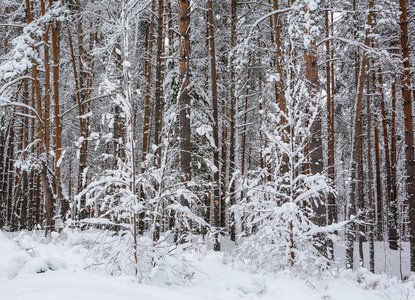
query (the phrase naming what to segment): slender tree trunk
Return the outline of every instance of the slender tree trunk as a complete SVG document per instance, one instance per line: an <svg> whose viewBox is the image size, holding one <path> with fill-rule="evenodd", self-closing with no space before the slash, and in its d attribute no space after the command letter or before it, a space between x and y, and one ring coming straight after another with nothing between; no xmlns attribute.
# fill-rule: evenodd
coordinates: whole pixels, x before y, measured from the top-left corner
<svg viewBox="0 0 415 300"><path fill-rule="evenodd" d="M223 96L221 106L222 104L222 122L221 151L221 190L220 195L221 201L220 199L221 205L221 227L224 228L226 227L226 206L227 184L227 170L228 140L227 142L228 136L228 121L227 123L228 116L226 106L225 96L224 98Z"/></svg>
<svg viewBox="0 0 415 300"><path fill-rule="evenodd" d="M0 198L2 201L2 217L3 223L2 227L8 225L7 214L7 187L8 165L8 155L7 150L8 150L7 146L9 131L9 126L7 126L4 130L4 135L2 131L2 137L0 146L0 150L2 150L2 160L1 162L2 172L0 175ZM5 124L2 124L3 129Z"/></svg>
<svg viewBox="0 0 415 300"><path fill-rule="evenodd" d="M54 136L55 156L55 174L59 182L61 177L60 170L59 161L61 157L62 139L62 130L60 112L59 85L60 56L60 23L57 19L52 27L51 25L52 39L52 48L53 64L52 68L53 74L53 87L54 109L54 120L55 132ZM49 6L52 7L54 0L49 0Z"/></svg>
<svg viewBox="0 0 415 300"><path fill-rule="evenodd" d="M41 196L40 183L41 179L39 170L34 173L34 202L33 200L34 222L35 226L40 226L42 218L41 201ZM33 85L32 90L33 94L33 108L36 104L37 115L42 119L42 103L40 87L40 83L38 77L38 70L36 65L33 65L32 68ZM37 136L39 141L37 151L38 158L43 151L44 147L44 140L43 123L38 120L37 123ZM30 0L25 0L26 5L27 19L27 24L29 24L33 21L31 10ZM31 132L34 134L34 127Z"/></svg>
<svg viewBox="0 0 415 300"><path fill-rule="evenodd" d="M163 104L162 85L162 57L161 59L163 48L163 22L164 4L164 0L159 0L158 3L157 43L156 60L156 70L155 93L155 109L154 116L155 120L154 137L155 145L160 145L160 135L162 127L162 108ZM160 166L161 162L161 148L159 147L156 152L157 160L157 165Z"/></svg>
<svg viewBox="0 0 415 300"><path fill-rule="evenodd" d="M234 58L232 54L231 59L231 93L230 98L231 98L230 121L230 135L229 164L229 177L232 182L230 185L229 194L230 202L229 200L229 205L232 206L236 204L235 199L235 180L232 180L235 171L235 134L236 130L235 125L235 117L236 95L234 63ZM237 19L236 10L236 0L232 0L231 3L231 49L234 50L235 45L236 23L236 17ZM230 227L230 236L232 241L236 241L236 233L234 213L231 213L229 217Z"/></svg>
<svg viewBox="0 0 415 300"><path fill-rule="evenodd" d="M241 175L243 181L245 179L245 175L246 147L246 143L247 121L247 117L248 101L249 89L247 88L244 104L243 128L242 136L242 140L241 167ZM261 153L260 152L261 158L260 156L261 166L261 170L265 169L264 158L263 150L264 146L264 142L262 126L263 122L263 104L262 97L259 102L259 112L260 124L259 129L260 133ZM242 190L241 193L241 200L243 200L244 196L244 190ZM248 78L250 77L249 74L249 69L248 72Z"/></svg>
<svg viewBox="0 0 415 300"><path fill-rule="evenodd" d="M218 129L218 119L217 82L216 63L215 40L213 18L213 0L208 0L208 13L210 54L211 83L211 85L213 116L213 136L216 148L219 144ZM220 195L219 160L219 154L218 149L215 149L213 155L214 165L216 168L214 175L214 180L215 184L214 191L214 215L215 225L218 229L221 225L221 217L220 210L221 206L220 199ZM220 251L220 244L219 235L216 235L214 246L214 251Z"/></svg>
<svg viewBox="0 0 415 300"><path fill-rule="evenodd" d="M174 49L173 30L173 22L172 11L171 2L174 0L168 0L167 4L168 14L168 23L167 21L168 28L168 32L169 50L169 55L170 57L173 53Z"/></svg>
<svg viewBox="0 0 415 300"><path fill-rule="evenodd" d="M42 106L42 100L40 88L40 83L38 77L39 72L36 65L33 65L32 68L33 85L34 85L33 89L36 101L36 106L37 114L41 120L43 115ZM41 225L42 214L40 196L41 198L40 183L40 173L36 172L35 186L34 195L35 193L34 209L35 217L34 217L36 225ZM37 152L39 158L44 151L44 128L43 123L38 121L37 124L37 133L39 142ZM29 24L33 21L31 10L30 0L25 0L27 17L27 24Z"/></svg>
<svg viewBox="0 0 415 300"><path fill-rule="evenodd" d="M281 22L279 19L279 14L274 14L273 18L274 18L275 43L276 43L276 63L277 71L279 76L279 80L277 83L277 90L276 88L277 93L276 98L277 98L277 102L281 111L285 111L284 83L283 70L281 60L282 60L281 45ZM279 10L279 0L273 0L273 10ZM283 117L281 120L282 124L286 123L286 121Z"/></svg>
<svg viewBox="0 0 415 300"><path fill-rule="evenodd" d="M407 197L409 205L410 238L410 240L411 271L415 271L415 169L414 146L413 118L412 107L410 72L409 49L408 23L407 10L407 0L401 0L399 1L401 13L400 18L401 40L401 49L403 61L404 72L402 80L402 95L404 102L403 106L405 121L405 147L406 169Z"/></svg>
<svg viewBox="0 0 415 300"><path fill-rule="evenodd" d="M50 79L50 73L49 38L49 34L50 26L45 25L45 31L43 36L44 46L44 54L45 76L45 83L44 87L45 91L44 116L44 129L45 149L45 153L46 157L42 159L42 174L41 172L42 184L45 195L46 223L46 233L53 230L54 223L53 214L54 204L54 200L52 191L50 190L49 181L47 174L47 161L49 157L50 145L50 129L49 125L50 121L50 94L51 90ZM42 15L46 15L46 8L45 1L41 0L41 9Z"/></svg>
<svg viewBox="0 0 415 300"><path fill-rule="evenodd" d="M6 175L7 169L7 165L4 161L4 156L5 146L7 135L5 136L2 129L0 129L0 187L0 215L0 228L3 228L4 225L7 224L7 214L6 210L7 206L6 199L6 185L4 184L4 180ZM5 26L4 29L3 52L4 55L8 53L8 36L9 26ZM5 8L5 20L7 24L9 11L9 7L7 5ZM3 128L3 119L0 120L2 121L0 124ZM7 158L7 153L6 156Z"/></svg>
<svg viewBox="0 0 415 300"><path fill-rule="evenodd" d="M4 132L2 128L0 131L0 228L3 228L5 221L4 214L6 205L5 200L5 193L3 184L3 180L5 171L4 159L5 143Z"/></svg>
<svg viewBox="0 0 415 300"><path fill-rule="evenodd" d="M369 76L366 81L367 95L366 109L367 119L367 170L368 168L367 177L368 194L367 196L369 208L368 218L370 225L369 236L369 240L370 256L369 254L370 262L370 271L374 273L374 241L375 219L375 205L373 195L373 187L372 189L373 180L372 152L371 124L372 120L371 115L372 114L370 102L370 95Z"/></svg>
<svg viewBox="0 0 415 300"><path fill-rule="evenodd" d="M358 143L356 145L358 153L357 164L357 173L358 171L357 179L358 192L359 214L361 215L361 219L365 217L365 212L364 214L365 209L364 192L364 182L363 159L363 131L361 127L360 130L360 134L357 138ZM365 227L361 222L358 227L359 254L360 261L359 259L360 266L364 266L364 261L363 242L365 241L366 233ZM362 118L360 121L360 128L362 125Z"/></svg>
<svg viewBox="0 0 415 300"><path fill-rule="evenodd" d="M397 148L396 141L396 100L397 102L396 95L396 74L394 74L392 84L392 105L391 128L391 184L392 188L391 195L391 202L395 203L395 207L397 207L397 153L396 146ZM406 230L402 230L400 235L404 235L405 231Z"/></svg>
<svg viewBox="0 0 415 300"><path fill-rule="evenodd" d="M83 116L85 114L84 107L84 103L83 103L86 99L85 95L86 91L85 81L84 60L84 44L82 24L82 11L80 1L76 0L77 20L77 29L78 51L78 90L80 95L78 103L79 107L78 108L79 116ZM83 174L86 167L86 157L85 148L87 144L87 135L86 122L84 118L80 118L80 135L83 140L80 146L80 153L78 171L78 181L77 192L79 193L83 190L85 186L83 183ZM87 217L87 213L85 210L85 201L84 196L80 201L80 211L78 211L79 217L81 219Z"/></svg>
<svg viewBox="0 0 415 300"><path fill-rule="evenodd" d="M3 187L6 192L7 210L6 223L9 230L12 230L13 225L12 222L12 204L13 182L13 171L14 165L13 167L14 149L14 125L10 121L7 137L7 147L6 158L5 162L6 168L5 177L3 183Z"/></svg>
<svg viewBox="0 0 415 300"><path fill-rule="evenodd" d="M390 249L394 250L398 250L398 241L397 222L398 222L396 202L392 198L393 195L392 180L391 159L390 158L388 129L386 112L383 88L383 76L382 71L379 67L379 73L378 77L380 97L383 133L385 157L386 181L387 196L386 198L388 206L388 223L389 245Z"/></svg>
<svg viewBox="0 0 415 300"><path fill-rule="evenodd" d="M49 125L50 121L50 94L51 90L50 79L50 63L49 46L50 48L49 41L49 34L50 26L46 25L45 24L43 37L44 47L44 56L45 78L44 89L45 93L44 100L45 98L44 109L44 135L46 152L46 156L49 157L50 145L50 129ZM41 5L41 9L42 15L46 15L46 6L44 0L40 0Z"/></svg>
<svg viewBox="0 0 415 300"><path fill-rule="evenodd" d="M29 190L28 195L29 201L28 206L29 204L28 212L29 210L28 222L28 226L29 226L28 230L34 230L35 212L35 183L36 173L34 168L31 168L29 175ZM35 119L31 117L30 124L30 143L33 143L36 138L35 135ZM30 94L31 106L36 109L35 93L35 89L32 81L30 88ZM37 149L33 147L31 150L36 153Z"/></svg>
<svg viewBox="0 0 415 300"><path fill-rule="evenodd" d="M147 50L147 54L145 64L145 75L146 81L144 111L144 124L143 129L142 152L142 161L145 161L145 158L148 152L148 147L150 124L150 105L151 83L151 74L152 66L151 61L153 45L154 23L154 15L152 14L149 31L146 32ZM152 11L154 14L155 9L155 0L152 0Z"/></svg>
<svg viewBox="0 0 415 300"><path fill-rule="evenodd" d="M88 62L90 63L84 47L84 34L82 26L83 22L82 11L80 0L76 0L77 20L78 59L78 92L79 90L78 110L80 122L80 134L82 141L80 146L80 154L78 170L78 179L77 192L80 193L85 187L87 182L86 173L88 154L89 119L88 116L81 118L81 116L84 116L89 113L90 109L88 98L90 95L90 90L88 87L88 77L92 70L88 68ZM80 198L80 211L78 211L78 217L81 219L88 217L89 214L85 206L85 197Z"/></svg>
<svg viewBox="0 0 415 300"><path fill-rule="evenodd" d="M327 132L328 166L328 178L333 185L335 181L335 169L334 164L335 150L334 127L334 112L333 105L334 107L333 98L333 84L331 76L331 66L332 62L330 61L332 53L330 45L330 41L326 41L326 83L327 105L327 126L328 134ZM337 222L337 212L335 200L335 197L333 193L329 193L327 198L328 218L328 225L332 224ZM330 35L329 18L329 12L326 10L325 17L326 37L328 38Z"/></svg>
<svg viewBox="0 0 415 300"><path fill-rule="evenodd" d="M180 86L179 90L180 130L180 153L181 177L183 182L185 183L191 180L191 134L190 119L191 111L189 78L190 74L190 5L189 0L179 0L179 21L180 43ZM186 198L182 195L181 200L181 205L189 207L190 204Z"/></svg>
<svg viewBox="0 0 415 300"><path fill-rule="evenodd" d="M315 41L311 41L309 48L305 52L304 57L306 65L306 77L308 81L308 87L310 98L310 102L308 106L317 110L317 115L311 127L311 135L308 147L310 155L310 165L309 170L313 175L322 174L323 170L323 162L322 141L321 136L322 132L321 127L321 109L317 99L319 86L318 85L318 72L317 49ZM312 201L312 207L316 215L315 220L316 224L320 226L324 226L326 222L326 211L324 203L319 203L316 201Z"/></svg>
<svg viewBox="0 0 415 300"><path fill-rule="evenodd" d="M22 189L21 211L20 214L20 225L22 229L28 229L28 221L27 217L29 204L29 196L28 198L29 190L29 185L28 170L23 170L22 173L22 182L23 180ZM25 117L24 118L24 123L22 129L23 133L22 138L23 136L23 146L22 148L24 152L23 155L24 161L27 157L28 150L27 148L29 144L29 118L26 116L29 115L29 111L26 107L24 110ZM24 87L23 98L25 105L29 106L29 81L25 79L23 83Z"/></svg>
<svg viewBox="0 0 415 300"><path fill-rule="evenodd" d="M62 142L62 128L60 112L59 80L60 64L60 21L55 20L55 24L51 27L52 29L52 48L53 64L52 68L53 76L53 88L54 110L54 150L55 156L54 160L55 176L55 189L59 199L61 206L60 212L63 220L65 219L65 215L69 208L69 204L67 200L63 195L62 191L61 176L60 163L61 165ZM49 6L51 7L56 0L49 0Z"/></svg>
<svg viewBox="0 0 415 300"><path fill-rule="evenodd" d="M153 0L151 8L152 13L150 25L149 29L146 33L146 40L147 52L145 62L145 74L146 83L145 87L144 112L144 117L142 145L142 165L141 172L143 173L147 167L145 164L146 156L149 150L150 123L150 107L151 85L152 61L153 42L154 30L154 20L155 4L155 0ZM145 213L143 212L139 214L139 220L138 225L140 235L144 232L145 226ZM140 198L144 199L145 195L144 186L141 186Z"/></svg>

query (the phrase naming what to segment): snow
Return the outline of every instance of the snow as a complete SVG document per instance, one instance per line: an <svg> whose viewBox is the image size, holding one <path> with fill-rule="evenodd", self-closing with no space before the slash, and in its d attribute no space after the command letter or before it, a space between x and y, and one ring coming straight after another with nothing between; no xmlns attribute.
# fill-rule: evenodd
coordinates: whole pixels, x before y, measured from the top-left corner
<svg viewBox="0 0 415 300"><path fill-rule="evenodd" d="M362 268L357 271L337 269L333 271L333 276L322 279L295 277L287 270L274 274L265 274L253 272L245 265L235 260L229 253L212 251L203 246L187 254L187 258L197 271L185 286L168 286L154 280L145 284L137 283L135 277L129 276L116 277L105 273L97 266L91 266L86 258L89 249L81 243L82 232L67 237L56 233L50 238L46 239L39 233L0 233L0 298L18 300L47 300L51 299L70 300L130 300L134 299L157 300L165 299L198 300L233 299L253 300L257 299L270 300L296 299L313 300L321 299L344 300L409 299L415 296L414 286L415 278L410 278L406 283L383 275L375 275Z"/></svg>
<svg viewBox="0 0 415 300"><path fill-rule="evenodd" d="M122 65L124 66L122 67L129 68L131 67L131 63L128 61L124 61Z"/></svg>
<svg viewBox="0 0 415 300"><path fill-rule="evenodd" d="M314 11L318 8L318 4L314 1L310 1L308 5L308 7L310 11Z"/></svg>

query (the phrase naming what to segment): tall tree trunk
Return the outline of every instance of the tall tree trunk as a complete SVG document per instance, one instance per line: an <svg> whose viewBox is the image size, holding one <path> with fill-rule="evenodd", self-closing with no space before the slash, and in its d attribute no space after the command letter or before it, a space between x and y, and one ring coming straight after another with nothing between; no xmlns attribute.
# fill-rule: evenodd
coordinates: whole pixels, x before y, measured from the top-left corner
<svg viewBox="0 0 415 300"><path fill-rule="evenodd" d="M221 184L220 199L221 207L221 227L224 228L226 227L226 207L227 185L227 172L228 140L228 115L226 105L225 97L223 96L221 106L222 104L222 122L221 127L222 125L221 148ZM231 72L232 74L232 69Z"/></svg>
<svg viewBox="0 0 415 300"><path fill-rule="evenodd" d="M279 79L276 85L276 94L277 102L281 111L285 112L284 82L283 71L281 60L282 60L281 45L281 22L278 14L274 14L273 19L274 17L274 22L273 22L275 34L276 52L276 65ZM273 9L278 11L279 7L279 0L273 0ZM281 120L281 124L287 123L284 117ZM287 161L286 163L288 163L288 159Z"/></svg>
<svg viewBox="0 0 415 300"><path fill-rule="evenodd" d="M84 42L82 24L82 12L80 0L76 0L77 20L77 29L78 51L78 89L80 96L79 95L78 108L79 116L83 116L85 112L84 110L85 92L86 94L85 83L84 58ZM84 189L83 178L83 174L86 167L86 154L84 151L87 144L87 134L86 123L83 118L79 118L80 120L80 134L83 139L82 143L80 146L80 154L78 172L78 183L77 192L80 193ZM83 218L86 217L85 209L85 199L80 199L80 205L79 218Z"/></svg>
<svg viewBox="0 0 415 300"><path fill-rule="evenodd" d="M415 271L415 169L414 146L413 117L412 108L411 88L410 73L411 69L409 58L409 47L407 6L407 0L401 0L399 1L401 13L400 17L401 39L401 48L404 71L403 69L402 88L402 95L404 102L403 106L405 121L405 143L406 173L407 193L407 197L409 205L410 238L410 240L411 271Z"/></svg>
<svg viewBox="0 0 415 300"><path fill-rule="evenodd" d="M7 209L6 218L6 225L10 231L13 225L11 221L12 219L12 204L13 172L14 145L14 128L12 122L10 122L7 132L7 147L5 163L6 168L3 180L3 188L5 192L6 205Z"/></svg>
<svg viewBox="0 0 415 300"><path fill-rule="evenodd" d="M80 154L78 170L78 179L77 192L80 193L85 188L87 180L85 172L87 167L88 149L89 123L89 117L80 118L89 112L88 93L87 74L88 72L86 64L88 60L86 56L84 41L84 34L82 26L83 22L81 4L79 0L76 0L77 20L78 57L78 90L79 92L78 109L80 124L80 134L82 141L80 146ZM89 214L86 209L85 200L84 195L80 200L80 210L77 215L81 219L88 217Z"/></svg>
<svg viewBox="0 0 415 300"><path fill-rule="evenodd" d="M392 105L391 128L391 184L392 188L391 195L391 201L395 203L395 207L397 207L397 153L396 146L397 148L396 141L396 100L397 102L396 95L396 74L393 74L392 89ZM400 235L404 236L405 230L402 230ZM396 44L398 43L393 43Z"/></svg>
<svg viewBox="0 0 415 300"><path fill-rule="evenodd" d="M42 180L42 184L45 195L46 224L46 233L53 230L54 223L53 214L54 204L54 200L52 191L50 190L49 181L47 174L47 162L49 157L50 145L50 126L49 128L50 120L50 93L51 89L50 82L50 75L49 36L49 31L50 27L47 25L45 25L45 31L43 35L44 47L44 54L45 76L45 83L44 90L45 88L44 119L44 125L45 153L46 157L42 159L42 171L41 176ZM41 12L43 16L46 14L46 8L45 1L41 0Z"/></svg>
<svg viewBox="0 0 415 300"><path fill-rule="evenodd" d="M51 26L52 38L52 48L53 64L52 68L53 76L53 88L54 110L54 132L55 172L58 182L61 178L59 162L61 157L62 145L62 130L60 112L59 85L60 56L60 22L56 19L53 26ZM49 5L51 8L55 0L49 0Z"/></svg>
<svg viewBox="0 0 415 300"><path fill-rule="evenodd" d="M28 170L22 170L22 182L23 180L22 189L21 205L20 220L20 226L24 229L28 229L28 221L27 217L29 202L29 196L28 198L29 190L29 185ZM24 111L24 115L25 113L23 128L22 126L23 136L22 134L23 140L22 146L23 152L23 157L26 161L28 151L27 146L28 148L29 142L29 119L27 116L29 115L29 111L26 107ZM29 106L29 80L24 80L23 84L24 86L23 98L25 106Z"/></svg>
<svg viewBox="0 0 415 300"><path fill-rule="evenodd" d="M230 138L229 161L229 176L232 181L230 185L229 194L230 202L229 200L229 205L232 206L236 204L235 199L235 180L232 180L235 171L235 134L236 130L235 125L235 118L236 94L234 63L234 58L232 54L231 59L231 93L230 98L231 98L230 121ZM231 48L233 52L235 48L236 21L237 16L236 13L236 0L231 0ZM232 241L236 241L236 233L234 213L231 213L229 217L230 227L230 236ZM224 201L224 199L221 200Z"/></svg>
<svg viewBox="0 0 415 300"><path fill-rule="evenodd" d="M335 151L334 126L334 112L333 105L334 107L333 94L333 79L331 78L332 64L331 59L332 53L330 45L329 39L326 43L326 83L327 105L327 138L328 160L328 178L333 185L335 181L335 169L334 165ZM328 218L328 225L337 222L337 212L335 200L335 196L333 193L329 193L327 198ZM325 13L325 19L326 35L327 39L330 35L329 14L327 10Z"/></svg>
<svg viewBox="0 0 415 300"><path fill-rule="evenodd" d="M49 41L49 31L50 27L45 24L43 37L44 47L44 56L45 78L44 89L45 93L44 100L45 98L44 109L44 134L46 154L47 158L49 156L50 146L50 98L51 87L50 84L50 63L49 46L50 48ZM42 15L46 15L46 8L45 1L41 0L41 11Z"/></svg>
<svg viewBox="0 0 415 300"><path fill-rule="evenodd" d="M67 200L63 195L62 191L61 176L60 163L61 165L62 142L62 129L60 111L59 81L60 63L60 21L56 20L54 24L51 28L52 28L52 48L53 64L52 68L53 76L53 88L54 110L54 150L55 156L54 160L55 178L54 177L55 182L54 186L60 202L61 206L60 212L63 220L65 219L65 215L69 208L69 204ZM56 0L49 0L49 5L51 8Z"/></svg>
<svg viewBox="0 0 415 300"><path fill-rule="evenodd" d="M179 22L180 44L180 84L179 88L180 132L180 156L181 174L182 182L186 183L191 180L191 133L190 120L191 110L190 93L189 95L190 88L189 84L190 76L190 5L189 0L179 0ZM190 204L186 198L182 195L181 200L181 205L189 207Z"/></svg>
<svg viewBox="0 0 415 300"><path fill-rule="evenodd" d="M366 81L367 94L366 96L367 100L366 104L367 126L367 178L368 194L367 196L369 208L368 219L370 224L369 237L369 248L370 253L369 257L370 261L370 271L374 273L374 246L375 214L375 205L373 195L373 187L372 189L373 180L372 152L371 124L372 120L371 115L372 114L370 102L370 93L369 76Z"/></svg>
<svg viewBox="0 0 415 300"><path fill-rule="evenodd" d="M149 30L146 33L146 45L147 51L145 61L145 73L144 75L146 80L145 91L144 108L144 112L142 146L142 165L141 172L144 173L146 166L145 164L146 156L148 153L149 148L150 124L150 107L151 85L152 61L153 42L154 30L154 20L155 4L155 0L153 0L151 8L152 13ZM138 226L140 235L144 232L145 223L144 221L145 217L145 213L143 212L139 214L139 219ZM140 198L144 199L145 195L144 186L141 186L140 194Z"/></svg>
<svg viewBox="0 0 415 300"><path fill-rule="evenodd" d="M157 43L156 60L156 70L155 93L155 108L154 117L155 121L154 134L154 144L159 146L160 142L160 135L162 128L162 108L163 104L162 85L162 57L161 59L163 48L163 22L164 4L164 0L159 0L158 3ZM157 165L160 166L161 162L161 148L159 147L156 152L157 160Z"/></svg>
<svg viewBox="0 0 415 300"><path fill-rule="evenodd" d="M249 88L247 88L245 97L243 121L242 143L241 148L242 146L241 161L241 175L243 182L245 179L245 172L246 166L245 168L246 156L246 143L247 121L247 114L248 104L249 92ZM264 145L263 126L262 128L263 120L263 99L261 98L259 102L259 108L258 106L259 112L260 124L259 128L260 136L261 149L260 156L261 170L265 169L264 159L264 155L263 151ZM244 191L242 188L241 195L241 201L244 197ZM248 82L250 77L249 70L247 70L248 74Z"/></svg>
<svg viewBox="0 0 415 300"><path fill-rule="evenodd" d="M383 240L383 197L381 177L380 165L380 159L379 138L378 121L378 117L379 116L375 115L374 125L375 145L375 149L376 183L376 213L377 217L376 224L377 224L376 229L377 240L379 241Z"/></svg>
<svg viewBox="0 0 415 300"><path fill-rule="evenodd" d="M152 65L151 61L153 45L154 25L154 15L152 14L149 31L146 32L146 36L147 52L145 63L145 73L146 83L145 92L144 115L143 137L142 144L142 161L145 161L145 158L148 152L149 133L150 127L150 105L151 83L151 73ZM152 0L152 11L154 14L155 9L155 0Z"/></svg>
<svg viewBox="0 0 415 300"><path fill-rule="evenodd" d="M377 239L378 241L383 240L383 234L384 230L383 226L384 222L384 217L383 192L382 185L380 153L380 148L379 127L378 129L379 121L379 117L376 113L374 123L375 147L376 172L376 195L377 203L376 207L377 215L377 227L376 225ZM372 92L374 95L374 103L376 106L377 102L377 88L376 83L377 81L375 69L372 72ZM373 66L375 66L375 62L373 60Z"/></svg>
<svg viewBox="0 0 415 300"><path fill-rule="evenodd" d="M382 120L383 134L384 145L385 159L386 179L386 183L387 197L386 197L388 208L388 225L389 245L390 249L394 250L398 250L398 239L397 222L398 222L396 201L393 200L392 175L390 154L389 145L388 129L384 95L383 88L383 77L382 70L379 68L378 80L379 84L380 99Z"/></svg>
<svg viewBox="0 0 415 300"><path fill-rule="evenodd" d="M37 114L42 120L43 115L42 104L42 100L40 88L40 84L38 76L39 72L37 66L34 64L32 67L32 74L33 80L32 82L33 86L32 90L34 94L33 99L35 101ZM35 225L41 225L42 214L40 196L41 198L40 181L40 172L35 172L34 197L34 219ZM44 150L44 138L43 123L38 120L37 125L38 147L37 152L38 158ZM27 24L31 23L33 19L32 15L31 8L30 0L25 0L27 17Z"/></svg>
<svg viewBox="0 0 415 300"><path fill-rule="evenodd" d="M171 2L174 0L168 0L167 4L168 14L168 23L167 21L168 28L168 32L169 50L169 56L171 56L172 55L174 50L173 29L173 22L172 11Z"/></svg>
<svg viewBox="0 0 415 300"><path fill-rule="evenodd" d="M309 170L313 175L322 174L323 170L323 154L321 134L322 134L321 127L321 109L317 99L319 86L318 85L318 72L317 49L315 39L310 44L309 48L305 50L304 56L306 67L306 75L310 99L310 103L306 104L310 107L317 109L316 116L311 127L310 138L308 147L310 155L310 168ZM319 203L316 201L312 201L312 207L316 215L315 220L316 224L320 226L324 226L326 222L326 211L324 203Z"/></svg>
<svg viewBox="0 0 415 300"><path fill-rule="evenodd" d="M219 143L218 130L218 117L217 84L216 62L215 41L213 18L213 0L208 0L208 13L210 54L211 83L211 90L213 114L213 138L215 143L215 147L218 147ZM220 210L221 206L220 199L220 195L219 160L219 152L216 148L213 155L214 165L216 168L214 175L214 180L215 184L214 191L214 215L215 225L218 229L221 225L221 217ZM220 251L220 244L219 235L216 235L214 246L214 251Z"/></svg>
<svg viewBox="0 0 415 300"><path fill-rule="evenodd" d="M6 205L5 200L5 193L3 184L3 180L5 171L4 157L5 147L5 141L4 132L2 128L0 131L0 228L3 228L5 221L5 219L4 214Z"/></svg>
<svg viewBox="0 0 415 300"><path fill-rule="evenodd" d="M7 169L7 165L4 161L4 157L5 145L7 137L8 136L3 134L3 129L1 129L0 132L0 190L0 228L3 228L4 225L7 224L7 214L6 210L7 206L6 199L6 184L4 184L4 180L6 175ZM3 51L3 55L8 53L8 36L9 26L5 26L4 29ZM7 5L5 8L5 20L7 24L9 11L9 7ZM1 118L2 123L0 123L0 126L4 127L3 120ZM7 153L6 156L7 158Z"/></svg>

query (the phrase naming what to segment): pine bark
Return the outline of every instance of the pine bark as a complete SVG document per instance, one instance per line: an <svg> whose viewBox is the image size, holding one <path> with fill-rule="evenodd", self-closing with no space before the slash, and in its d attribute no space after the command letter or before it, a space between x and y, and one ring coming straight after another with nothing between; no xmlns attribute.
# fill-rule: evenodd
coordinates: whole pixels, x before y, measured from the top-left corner
<svg viewBox="0 0 415 300"><path fill-rule="evenodd" d="M403 106L405 122L405 149L406 169L407 197L409 205L410 238L410 240L411 271L415 271L415 169L414 146L413 117L412 108L411 85L410 72L409 49L408 23L407 6L407 0L401 0L399 1L401 13L400 18L401 40L401 52L403 60L403 68L404 66L402 82L402 95L404 102Z"/></svg>

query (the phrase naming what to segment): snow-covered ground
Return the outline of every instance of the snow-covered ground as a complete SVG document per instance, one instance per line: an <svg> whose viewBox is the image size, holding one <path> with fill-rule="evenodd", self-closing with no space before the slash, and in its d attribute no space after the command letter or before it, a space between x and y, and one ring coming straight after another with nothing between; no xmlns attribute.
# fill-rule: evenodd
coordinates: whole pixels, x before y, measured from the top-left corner
<svg viewBox="0 0 415 300"><path fill-rule="evenodd" d="M333 277L318 280L318 278L298 279L287 271L276 274L254 274L245 266L237 262L228 254L210 251L189 253L187 257L198 271L185 286L168 286L161 284L139 284L133 276L112 276L97 268L89 268L85 258L87 250L80 244L72 246L63 242L57 236L46 244L40 236L36 237L18 233L8 234L0 232L0 300L56 300L119 300L139 299L144 300L178 299L182 300L243 299L274 299L300 300L304 299L329 300L415 299L415 278L405 282L382 275L373 275L362 269L358 271L333 270Z"/></svg>

